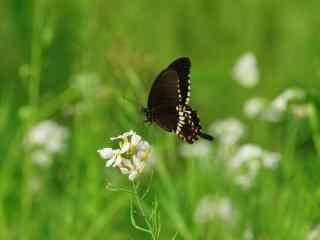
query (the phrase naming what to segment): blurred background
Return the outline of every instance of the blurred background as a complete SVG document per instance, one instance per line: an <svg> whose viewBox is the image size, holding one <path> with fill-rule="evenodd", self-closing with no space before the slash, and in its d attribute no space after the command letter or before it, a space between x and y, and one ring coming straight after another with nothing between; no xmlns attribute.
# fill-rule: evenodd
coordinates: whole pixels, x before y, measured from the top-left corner
<svg viewBox="0 0 320 240"><path fill-rule="evenodd" d="M150 188L144 203L146 209L152 209L154 201L158 202L161 228L160 239L320 239L320 161L320 137L318 119L320 88L320 34L319 1L231 0L171 1L94 1L2 0L0 4L0 81L0 235L0 239L149 239L149 235L134 228L130 219L130 194L124 191L111 191L106 186L110 183L118 188L130 188L130 181L116 169L105 168L105 162L97 153L97 149L117 146L108 139L132 129L151 144L152 158L140 179L142 191ZM188 56L191 60L192 97L191 104L199 113L203 127L217 138L213 143L201 141L190 146L156 126L143 123L144 116L139 109L146 104L150 87L159 72L180 56ZM135 221L144 226L143 217L137 212Z"/></svg>

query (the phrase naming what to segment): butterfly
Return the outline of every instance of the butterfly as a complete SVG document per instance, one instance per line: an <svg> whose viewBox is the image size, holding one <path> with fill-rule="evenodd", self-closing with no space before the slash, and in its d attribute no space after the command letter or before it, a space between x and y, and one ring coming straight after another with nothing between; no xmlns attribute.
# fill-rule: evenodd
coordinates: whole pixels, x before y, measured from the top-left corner
<svg viewBox="0 0 320 240"><path fill-rule="evenodd" d="M162 128L170 132L173 132L182 139L191 144L195 141L199 139L199 137L212 141L213 137L201 131L200 121L195 110L192 109L189 105L191 90L189 72L190 74L191 60L187 57L181 57L172 62L171 64L158 75L151 88L148 99L147 107L142 109L145 115L145 121L158 124Z"/></svg>

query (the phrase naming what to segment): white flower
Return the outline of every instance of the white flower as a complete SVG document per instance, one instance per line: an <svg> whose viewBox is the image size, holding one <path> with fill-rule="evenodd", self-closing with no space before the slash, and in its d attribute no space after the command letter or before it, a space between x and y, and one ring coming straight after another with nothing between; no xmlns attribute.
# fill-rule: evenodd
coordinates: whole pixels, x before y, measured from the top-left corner
<svg viewBox="0 0 320 240"><path fill-rule="evenodd" d="M235 172L236 174L234 178L234 182L238 185L242 187L246 190L247 190L251 187L253 180L256 176L260 168L260 158L262 157L263 151L261 148L255 145L251 144L247 144L242 146L237 150L237 151L232 159L231 158L230 164L231 170Z"/></svg>
<svg viewBox="0 0 320 240"><path fill-rule="evenodd" d="M66 140L69 134L69 130L59 125L55 122L50 120L46 120L37 124L37 125L30 129L24 138L23 142L24 144L30 152L30 156L33 163L39 166L44 167L49 167L52 163L54 155L61 152L65 149L66 145Z"/></svg>
<svg viewBox="0 0 320 240"><path fill-rule="evenodd" d="M119 165L121 163L122 159L121 153L122 153L121 149L117 149L113 150L112 148L104 148L102 149L97 151L103 159L108 159L108 161L106 163L106 167L110 167L110 166L114 167Z"/></svg>
<svg viewBox="0 0 320 240"><path fill-rule="evenodd" d="M242 187L247 191L252 185L254 180L257 175L260 168L263 167L270 169L273 169L277 167L281 157L279 153L267 151L256 145L252 144L246 144L239 147L235 154L230 161L230 166L231 170L235 173L234 178L234 182L238 185Z"/></svg>
<svg viewBox="0 0 320 240"><path fill-rule="evenodd" d="M234 180L235 184L241 187L245 190L249 190L251 187L253 183L254 177L255 176L251 176L248 174L242 174L244 175L239 175L234 177Z"/></svg>
<svg viewBox="0 0 320 240"><path fill-rule="evenodd" d="M314 230L311 230L308 234L306 238L306 240L319 240L320 238L320 225L317 225L317 226L312 229Z"/></svg>
<svg viewBox="0 0 320 240"><path fill-rule="evenodd" d="M244 126L238 119L234 118L227 118L229 119L221 120L217 121L210 125L210 132L217 137L217 138L221 144L229 145L233 145L236 144L245 133L245 128Z"/></svg>
<svg viewBox="0 0 320 240"><path fill-rule="evenodd" d="M29 146L39 146L43 148L50 153L57 153L63 151L65 147L65 141L69 134L69 132L66 128L62 127L53 121L49 120L48 120L41 122L30 130L30 131L25 139L24 143Z"/></svg>
<svg viewBox="0 0 320 240"><path fill-rule="evenodd" d="M289 88L285 90L281 95L281 96L289 101L296 100L303 100L305 98L305 94L304 90L303 90L299 88Z"/></svg>
<svg viewBox="0 0 320 240"><path fill-rule="evenodd" d="M231 203L230 199L227 198L223 198L218 201L220 202L217 202L217 215L225 222L231 222L233 217L233 207Z"/></svg>
<svg viewBox="0 0 320 240"><path fill-rule="evenodd" d="M231 199L229 199L225 197L219 198L211 196L206 196L200 200L196 208L194 215L194 219L195 223L200 224L204 224L208 223L213 220L217 220L221 221L225 223L230 223L234 222L235 218L235 212L230 200Z"/></svg>
<svg viewBox="0 0 320 240"><path fill-rule="evenodd" d="M267 121L274 122L280 121L287 110L291 103L296 102L303 101L305 98L305 94L303 90L298 88L289 88L284 91L272 101L263 114L263 119ZM296 113L300 114L301 113L305 114L305 109L301 108L302 109L295 109L298 110L292 113Z"/></svg>
<svg viewBox="0 0 320 240"><path fill-rule="evenodd" d="M123 161L119 164L119 167L121 171L123 174L127 174L129 178L129 180L133 181L137 176L138 174L142 173L145 167L145 162L141 160L141 159L134 155L132 157L132 161L131 161L127 159Z"/></svg>
<svg viewBox="0 0 320 240"><path fill-rule="evenodd" d="M99 150L98 151L98 152L103 159L108 159L112 157L113 153L113 149L111 148L104 148Z"/></svg>
<svg viewBox="0 0 320 240"><path fill-rule="evenodd" d="M244 164L252 160L257 160L262 157L263 151L259 146L251 144L245 144L239 148L235 155L231 160L231 167L237 169L239 168Z"/></svg>
<svg viewBox="0 0 320 240"><path fill-rule="evenodd" d="M149 143L143 140L142 137L137 134L132 130L116 137L111 138L112 141L119 141L119 149L105 148L98 150L98 152L102 158L107 160L106 167L118 167L122 174L128 175L129 180L133 181L138 175L142 173L146 165L146 161L147 161L150 155L150 147Z"/></svg>
<svg viewBox="0 0 320 240"><path fill-rule="evenodd" d="M281 155L278 153L274 152L264 151L262 158L262 163L265 168L273 169L277 167L279 162L281 158Z"/></svg>
<svg viewBox="0 0 320 240"><path fill-rule="evenodd" d="M259 80L259 72L254 54L250 52L247 53L242 55L239 59L235 64L233 68L233 78L240 83L243 87L250 88L254 87L258 82Z"/></svg>
<svg viewBox="0 0 320 240"><path fill-rule="evenodd" d="M250 99L245 103L243 111L244 111L245 116L246 116L249 118L255 118L259 116L263 111L265 108L266 104L266 100L262 98L258 97L253 97L255 98Z"/></svg>
<svg viewBox="0 0 320 240"><path fill-rule="evenodd" d="M179 151L182 156L185 157L208 157L210 150L210 144L207 142L202 141L198 141L191 145L191 144L184 143L180 145Z"/></svg>

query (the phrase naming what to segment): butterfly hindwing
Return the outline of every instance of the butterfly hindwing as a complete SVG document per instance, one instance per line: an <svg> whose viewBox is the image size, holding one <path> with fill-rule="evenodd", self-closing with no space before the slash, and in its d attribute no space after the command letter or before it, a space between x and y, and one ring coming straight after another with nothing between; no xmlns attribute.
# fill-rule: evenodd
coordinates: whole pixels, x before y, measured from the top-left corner
<svg viewBox="0 0 320 240"><path fill-rule="evenodd" d="M175 107L163 105L159 106L153 111L153 120L162 128L170 132L175 131L177 126L178 118L177 112L175 108Z"/></svg>
<svg viewBox="0 0 320 240"><path fill-rule="evenodd" d="M188 143L192 143L196 140L197 140L199 135L201 131L201 128L200 121L196 113L190 106L186 105L179 105L177 109L178 111L178 122L176 130L176 134L181 138L188 142Z"/></svg>

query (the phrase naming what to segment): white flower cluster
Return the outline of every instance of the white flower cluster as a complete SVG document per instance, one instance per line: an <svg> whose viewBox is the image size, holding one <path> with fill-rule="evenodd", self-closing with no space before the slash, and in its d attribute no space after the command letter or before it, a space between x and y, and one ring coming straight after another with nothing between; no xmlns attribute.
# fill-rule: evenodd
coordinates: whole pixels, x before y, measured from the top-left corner
<svg viewBox="0 0 320 240"><path fill-rule="evenodd" d="M28 133L24 139L25 146L29 148L31 152L31 157L33 162L38 165L43 166L47 166L51 165L52 161L52 157L56 154L61 152L65 149L66 145L66 140L69 135L69 130L61 126L55 122L51 120L46 120L33 127Z"/></svg>
<svg viewBox="0 0 320 240"><path fill-rule="evenodd" d="M283 92L272 101L268 103L266 99L256 97L248 100L244 106L244 114L249 118L259 118L266 121L272 122L276 122L280 121L287 112L291 112L294 116L298 118L302 118L308 115L308 104L302 102L305 100L305 94L303 90L298 88L289 88Z"/></svg>
<svg viewBox="0 0 320 240"><path fill-rule="evenodd" d="M246 130L245 127L238 119L234 118L227 118L227 119L215 121L209 128L210 133L212 133L218 139L219 143L220 143L224 145L233 145L237 143L244 135Z"/></svg>
<svg viewBox="0 0 320 240"><path fill-rule="evenodd" d="M106 167L118 167L122 174L128 175L129 180L133 181L138 175L142 173L146 165L146 163L150 155L150 144L144 140L132 130L124 133L117 137L112 137L111 140L114 141L119 141L119 149L105 148L98 150L98 152L102 158L108 160L106 163Z"/></svg>
<svg viewBox="0 0 320 240"><path fill-rule="evenodd" d="M245 102L243 110L245 116L253 119L258 117L262 115L266 107L267 103L267 102L264 98L258 97L254 97Z"/></svg>
<svg viewBox="0 0 320 240"><path fill-rule="evenodd" d="M234 208L231 203L230 199L226 197L222 197L206 196L200 200L195 210L194 215L194 222L198 224L205 224L210 222L211 221L216 220L221 221L225 223L233 223L236 217L235 211Z"/></svg>
<svg viewBox="0 0 320 240"><path fill-rule="evenodd" d="M250 52L247 53L242 55L239 59L235 64L233 68L233 78L243 86L243 87L250 88L255 87L259 80L259 71L257 66L256 59L254 54Z"/></svg>
<svg viewBox="0 0 320 240"><path fill-rule="evenodd" d="M234 179L236 184L241 186L245 189L249 189L252 185L254 179L257 175L260 168L272 169L276 168L282 156L279 153L267 151L256 145L250 144L246 144L239 147L234 156L231 158L230 163L231 170L235 173Z"/></svg>
<svg viewBox="0 0 320 240"><path fill-rule="evenodd" d="M268 151L263 149L257 145L249 144L239 145L239 141L245 134L246 128L242 122L235 118L227 118L227 119L214 122L210 128L210 132L217 138L218 142L216 153L220 154L219 158L226 160L226 165L231 172L235 183L241 186L246 190L251 187L255 178L259 172L259 169L263 168L268 169L276 169L281 157L279 153Z"/></svg>

